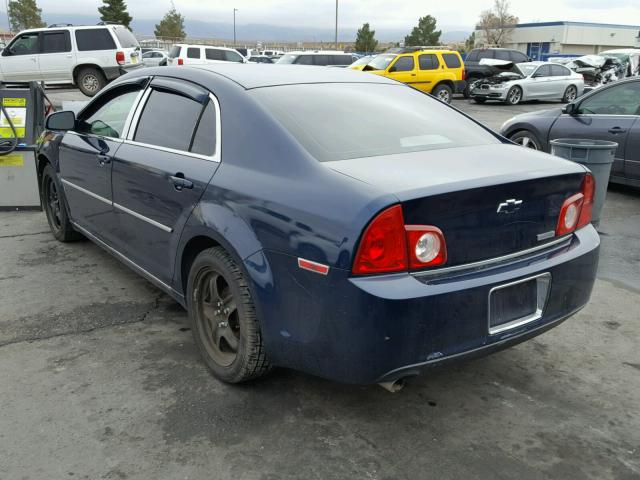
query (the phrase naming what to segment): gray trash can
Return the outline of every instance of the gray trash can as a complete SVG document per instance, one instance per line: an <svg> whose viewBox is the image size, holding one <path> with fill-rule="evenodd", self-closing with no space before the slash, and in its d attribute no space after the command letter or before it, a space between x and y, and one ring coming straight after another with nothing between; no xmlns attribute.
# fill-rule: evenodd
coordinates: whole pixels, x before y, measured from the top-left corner
<svg viewBox="0 0 640 480"><path fill-rule="evenodd" d="M592 222L596 227L599 223L601 212L605 201L611 168L614 160L618 144L614 142L601 140L575 139L561 139L551 140L551 153L556 156L582 164L589 168L595 179L595 196L593 209Z"/></svg>

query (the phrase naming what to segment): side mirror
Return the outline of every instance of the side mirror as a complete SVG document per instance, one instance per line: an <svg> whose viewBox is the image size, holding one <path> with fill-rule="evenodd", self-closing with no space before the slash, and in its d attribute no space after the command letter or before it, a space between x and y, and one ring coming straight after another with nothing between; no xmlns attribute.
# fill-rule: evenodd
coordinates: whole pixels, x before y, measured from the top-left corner
<svg viewBox="0 0 640 480"><path fill-rule="evenodd" d="M563 108L562 112L565 114L572 115L572 116L577 114L578 112L578 106L574 103L569 103Z"/></svg>
<svg viewBox="0 0 640 480"><path fill-rule="evenodd" d="M71 111L62 111L60 112L56 112L49 115L46 120L46 128L50 130L55 130L62 131L73 130L76 125L76 120L75 113Z"/></svg>

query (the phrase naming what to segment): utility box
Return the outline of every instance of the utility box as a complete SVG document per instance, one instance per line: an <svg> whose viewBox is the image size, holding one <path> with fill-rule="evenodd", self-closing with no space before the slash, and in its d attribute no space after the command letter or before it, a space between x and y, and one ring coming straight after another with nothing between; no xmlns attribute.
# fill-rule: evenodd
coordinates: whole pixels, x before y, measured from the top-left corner
<svg viewBox="0 0 640 480"><path fill-rule="evenodd" d="M36 160L36 144L38 137L43 130L45 117L44 94L42 87L35 82L16 84L0 84L0 210L27 209L41 209L38 186Z"/></svg>

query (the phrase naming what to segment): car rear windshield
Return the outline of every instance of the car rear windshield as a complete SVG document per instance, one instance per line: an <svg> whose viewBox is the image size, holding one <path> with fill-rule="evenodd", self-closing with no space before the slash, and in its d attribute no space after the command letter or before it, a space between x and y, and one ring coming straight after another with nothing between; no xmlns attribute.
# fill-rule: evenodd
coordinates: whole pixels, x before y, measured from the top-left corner
<svg viewBox="0 0 640 480"><path fill-rule="evenodd" d="M491 133L439 101L414 89L401 85L368 84L360 83L334 83L330 84L295 85L279 86L253 90L252 94L313 157L322 162L449 148L488 144L500 142Z"/></svg>
<svg viewBox="0 0 640 480"><path fill-rule="evenodd" d="M76 30L75 35L78 48L79 51L116 50L116 45L110 33L107 28L94 28L92 29L84 29Z"/></svg>
<svg viewBox="0 0 640 480"><path fill-rule="evenodd" d="M134 48L139 47L139 43L135 37L129 29L123 26L119 26L114 28L115 33L122 48Z"/></svg>
<svg viewBox="0 0 640 480"><path fill-rule="evenodd" d="M181 48L180 46L173 46L170 51L169 54L169 58L177 58L180 56Z"/></svg>

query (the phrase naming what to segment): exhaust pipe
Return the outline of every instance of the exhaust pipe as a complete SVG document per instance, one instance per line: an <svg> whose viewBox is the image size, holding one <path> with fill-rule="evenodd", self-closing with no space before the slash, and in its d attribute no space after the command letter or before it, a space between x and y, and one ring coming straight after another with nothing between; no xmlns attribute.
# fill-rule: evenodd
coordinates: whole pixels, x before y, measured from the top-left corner
<svg viewBox="0 0 640 480"><path fill-rule="evenodd" d="M396 393L400 391L404 388L405 384L405 378L401 378L391 382L385 382L379 383L380 386L386 390L392 393Z"/></svg>

